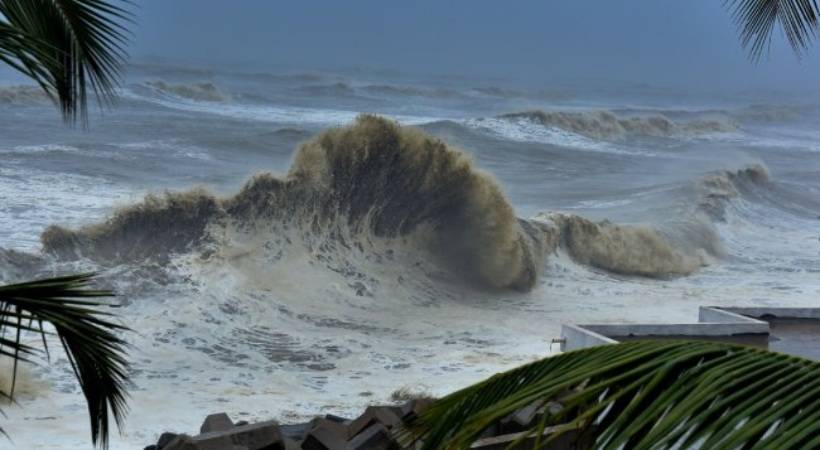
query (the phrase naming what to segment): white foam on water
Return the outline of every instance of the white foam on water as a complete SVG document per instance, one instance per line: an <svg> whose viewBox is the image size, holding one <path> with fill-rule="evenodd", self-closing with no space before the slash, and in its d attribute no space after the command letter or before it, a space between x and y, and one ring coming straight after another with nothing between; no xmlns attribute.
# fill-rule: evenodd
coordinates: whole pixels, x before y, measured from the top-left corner
<svg viewBox="0 0 820 450"><path fill-rule="evenodd" d="M271 105L256 105L227 102L211 102L182 99L156 98L139 95L127 89L122 91L124 97L152 103L174 109L225 116L236 119L297 125L337 126L352 122L361 112L353 111L296 107L279 107ZM386 116L404 125L418 125L438 121L442 118L433 117L390 114Z"/></svg>
<svg viewBox="0 0 820 450"><path fill-rule="evenodd" d="M169 153L179 157L207 161L213 161L214 159L207 151L192 144L183 139L160 139L156 140L152 140L136 142L116 143L110 144L129 151L137 151L144 150L159 151L165 153Z"/></svg>
<svg viewBox="0 0 820 450"><path fill-rule="evenodd" d="M527 119L512 119L483 118L479 119L469 119L459 122L469 127L505 139L521 142L530 142L556 145L588 151L617 154L649 156L655 156L654 152L630 149L608 142L596 140L555 127L547 127Z"/></svg>
<svg viewBox="0 0 820 450"><path fill-rule="evenodd" d="M0 196L3 200L0 204L0 248L33 251L40 248L39 233L51 224L60 223L75 226L85 223L91 218L102 214L116 204L134 198L134 193L101 177L87 176L76 174L58 173L11 165L0 166Z"/></svg>

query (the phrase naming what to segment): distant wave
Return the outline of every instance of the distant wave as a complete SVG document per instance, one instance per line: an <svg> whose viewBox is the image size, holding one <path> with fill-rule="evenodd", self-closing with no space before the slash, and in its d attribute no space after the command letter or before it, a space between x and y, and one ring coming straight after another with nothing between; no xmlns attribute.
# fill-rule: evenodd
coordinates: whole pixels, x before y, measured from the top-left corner
<svg viewBox="0 0 820 450"><path fill-rule="evenodd" d="M426 88L410 86L382 84L378 85L367 85L360 87L355 87L343 82L337 82L330 84L323 84L307 85L299 87L298 90L312 96L349 96L361 93L383 95L398 97L452 98L464 97L464 95L455 90L440 88Z"/></svg>
<svg viewBox="0 0 820 450"><path fill-rule="evenodd" d="M283 128L280 128L270 134L281 138L288 139L292 139L299 140L304 139L310 136L312 132L299 128L292 128L287 127Z"/></svg>
<svg viewBox="0 0 820 450"><path fill-rule="evenodd" d="M131 99L158 104L164 107L181 110L217 115L242 120L258 122L273 122L281 125L301 127L305 125L334 126L348 123L356 118L360 113L352 110L314 108L287 106L282 105L258 98L251 98L246 94L230 95L231 101L199 101L167 93L149 86L140 85L122 91L122 96ZM391 117L403 124L422 124L437 121L436 117L401 115L395 115Z"/></svg>
<svg viewBox="0 0 820 450"><path fill-rule="evenodd" d="M674 221L664 225L664 232L645 225L624 226L606 221L594 222L576 215L560 213L541 213L533 220L553 226L560 242L555 246L565 250L575 261L615 273L653 277L691 274L714 258L725 257L725 250L714 224L727 221L730 206L739 206L742 200L746 201L757 198L757 193L774 193L774 186L766 167L761 164L751 164L737 169L711 172L694 181L695 202L686 204L689 215L681 221Z"/></svg>
<svg viewBox="0 0 820 450"><path fill-rule="evenodd" d="M794 106L761 104L756 104L747 107L732 111L726 113L737 120L748 121L754 121L766 123L775 123L791 121L798 118L802 109Z"/></svg>
<svg viewBox="0 0 820 450"><path fill-rule="evenodd" d="M526 94L523 92L514 90L491 86L492 87L481 87L473 88L473 90L479 93L491 96L511 98L524 97Z"/></svg>
<svg viewBox="0 0 820 450"><path fill-rule="evenodd" d="M313 73L298 73L286 74L262 72L253 72L249 73L245 72L234 72L230 75L251 80L267 82L317 82L327 79L324 75Z"/></svg>
<svg viewBox="0 0 820 450"><path fill-rule="evenodd" d="M226 102L231 100L231 96L223 92L210 82L204 82L185 84L171 84L157 79L157 81L150 81L145 83L146 86L164 94L171 95L189 100L213 102Z"/></svg>
<svg viewBox="0 0 820 450"><path fill-rule="evenodd" d="M619 145L615 142L592 138L557 127L544 126L540 123L525 119L479 118L481 119L468 119L457 122L451 121L440 121L426 125L427 128L435 128L455 130L460 127L465 127L479 131L501 139L522 142L529 142L556 145L586 151L614 154L644 156L655 156L654 152L633 146Z"/></svg>
<svg viewBox="0 0 820 450"><path fill-rule="evenodd" d="M134 71L154 74L156 76L166 76L170 75L177 76L194 76L204 78L211 77L215 74L214 70L200 67L186 66L176 65L164 63L129 63L128 67Z"/></svg>
<svg viewBox="0 0 820 450"><path fill-rule="evenodd" d="M559 111L530 111L505 114L498 117L507 120L526 120L549 127L557 128L594 139L605 140L610 140L633 136L662 137L683 137L732 132L737 130L737 125L731 121L718 118L710 119L696 119L680 122L674 121L663 115L639 116L620 116L610 111L599 110L597 111L571 112Z"/></svg>
<svg viewBox="0 0 820 450"><path fill-rule="evenodd" d="M312 96L346 96L354 94L355 90L351 86L346 83L340 82L324 85L312 85L299 87L298 90Z"/></svg>
<svg viewBox="0 0 820 450"><path fill-rule="evenodd" d="M425 97L440 98L461 97L463 95L457 91L449 89L439 88L423 88L410 86L396 85L367 85L362 89L367 92L386 95L401 96L410 96Z"/></svg>
<svg viewBox="0 0 820 450"><path fill-rule="evenodd" d="M573 96L566 92L539 90L541 91L524 91L494 86L489 86L485 87L477 87L472 89L473 91L484 95L496 97L514 99L518 98L525 99L554 100L565 100L570 98Z"/></svg>
<svg viewBox="0 0 820 450"><path fill-rule="evenodd" d="M809 107L771 104L754 104L747 106L735 108L715 109L668 109L646 108L639 107L618 109L611 111L617 115L637 116L642 115L661 115L676 121L685 120L712 119L742 122L767 123L779 123L792 121L800 117L801 113Z"/></svg>
<svg viewBox="0 0 820 450"><path fill-rule="evenodd" d="M21 85L19 86L8 86L0 87L0 105L10 105L21 106L45 104L50 102L49 96L39 86L33 86Z"/></svg>

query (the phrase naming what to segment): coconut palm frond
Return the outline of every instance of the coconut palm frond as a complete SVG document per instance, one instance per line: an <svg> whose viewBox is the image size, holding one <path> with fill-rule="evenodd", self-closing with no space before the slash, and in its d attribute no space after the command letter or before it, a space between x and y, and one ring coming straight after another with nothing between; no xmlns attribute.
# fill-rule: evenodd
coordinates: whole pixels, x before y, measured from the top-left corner
<svg viewBox="0 0 820 450"><path fill-rule="evenodd" d="M37 82L48 92L48 86L45 82L47 74L41 66L37 62L37 58L46 59L51 58L51 54L47 53L38 52L37 47L31 48L27 40L27 36L17 29L7 24L0 21L0 61L23 73L27 74ZM36 56L31 53L37 53Z"/></svg>
<svg viewBox="0 0 820 450"><path fill-rule="evenodd" d="M698 341L642 341L597 347L570 352L523 366L447 396L436 403L413 423L410 429L412 436L423 440L425 449L467 449L483 431L515 411L537 402L557 401L564 407L558 412L543 412L540 420L521 436L541 436L546 426L558 426L556 433L536 442L536 449L567 430L593 434L596 448L607 449L631 448L638 449L691 448L696 442L702 449L792 449L817 448L820 440L820 363L800 358L739 345Z"/></svg>
<svg viewBox="0 0 820 450"><path fill-rule="evenodd" d="M739 29L742 46L747 49L752 60L757 61L770 47L772 33L776 24L780 25L788 42L799 57L809 46L812 39L816 37L820 12L816 0L725 0L731 11L733 18Z"/></svg>
<svg viewBox="0 0 820 450"><path fill-rule="evenodd" d="M0 286L0 356L15 358L10 392L1 393L4 397L13 398L18 361L24 360L36 350L20 341L23 332L32 332L41 335L47 352L47 335L54 334L63 347L87 402L91 426L92 441L104 448L108 447L109 412L118 426L122 425L126 409L126 384L128 377L128 364L125 358L125 343L116 333L128 329L109 320L110 314L100 311L98 307L105 306L97 299L113 295L110 291L88 289L93 274L82 274L9 285ZM45 323L51 324L53 333L44 328Z"/></svg>
<svg viewBox="0 0 820 450"><path fill-rule="evenodd" d="M0 59L33 79L50 94L54 97L65 119L72 122L79 118L86 121L88 90L92 91L103 106L113 101L121 69L126 56L123 46L127 38L127 31L123 25L131 20L131 15L126 9L104 0L0 0Z"/></svg>

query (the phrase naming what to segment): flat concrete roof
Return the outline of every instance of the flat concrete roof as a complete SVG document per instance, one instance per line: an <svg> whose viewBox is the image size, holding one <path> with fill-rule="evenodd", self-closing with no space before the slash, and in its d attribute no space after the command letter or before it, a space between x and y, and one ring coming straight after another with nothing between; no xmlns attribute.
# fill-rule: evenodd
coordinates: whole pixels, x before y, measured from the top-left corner
<svg viewBox="0 0 820 450"><path fill-rule="evenodd" d="M704 339L735 342L768 347L772 350L820 359L820 308L762 307L726 307L702 306L698 309L698 322L665 324L661 323L603 324L562 324L561 351L568 351L592 346L616 343L622 340L678 338Z"/></svg>

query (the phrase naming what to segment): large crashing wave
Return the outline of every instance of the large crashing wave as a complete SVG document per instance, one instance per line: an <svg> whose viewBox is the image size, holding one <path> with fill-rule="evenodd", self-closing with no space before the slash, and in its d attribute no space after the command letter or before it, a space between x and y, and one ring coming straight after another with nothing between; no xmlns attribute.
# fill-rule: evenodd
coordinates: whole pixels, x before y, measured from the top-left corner
<svg viewBox="0 0 820 450"><path fill-rule="evenodd" d="M416 129L403 127L385 119L364 115L351 126L326 131L298 149L289 173L281 178L268 174L256 175L235 196L220 199L202 190L148 197L143 203L119 210L106 222L72 231L53 225L42 236L45 252L64 258L88 257L100 261L125 262L147 258L163 259L174 253L182 253L217 245L226 226L258 233L295 229L304 246L320 237L338 251L366 247L372 240L381 240L425 252L469 280L494 288L532 289L547 255L562 246L575 260L617 273L647 276L684 275L696 269L700 263L676 250L651 229L594 223L576 216L555 215L530 221L518 219L494 178L477 169L464 153ZM285 240L292 244L291 237L283 238L274 234L261 235L262 246L275 248Z"/></svg>
<svg viewBox="0 0 820 450"><path fill-rule="evenodd" d="M351 127L327 131L299 149L289 173L284 179L266 175L255 176L235 197L218 199L202 191L148 198L144 203L118 211L108 222L74 231L52 226L43 235L45 250L65 256L74 256L78 253L95 258L117 260L146 257L172 251L183 251L208 239L208 225L228 221L249 225L261 221L288 221L306 232L330 234L341 232L362 237L410 239L459 267L468 275L494 287L529 288L534 284L543 254L533 252L539 246L524 232L499 187L490 176L477 170L465 154L419 132L376 117L363 116Z"/></svg>
<svg viewBox="0 0 820 450"><path fill-rule="evenodd" d="M698 119L682 122L676 122L662 115L648 115L624 117L606 110L578 112L554 111L538 111L532 111L504 114L499 118L511 120L529 120L549 127L553 127L595 139L608 140L632 136L669 137L695 136L736 131L737 127L732 121L720 118L704 119Z"/></svg>

